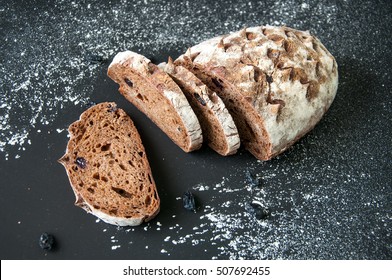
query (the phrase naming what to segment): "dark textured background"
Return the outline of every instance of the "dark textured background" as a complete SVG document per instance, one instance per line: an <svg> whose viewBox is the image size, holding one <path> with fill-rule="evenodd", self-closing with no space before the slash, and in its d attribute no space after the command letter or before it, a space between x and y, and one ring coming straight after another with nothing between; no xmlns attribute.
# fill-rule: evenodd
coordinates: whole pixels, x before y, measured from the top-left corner
<svg viewBox="0 0 392 280"><path fill-rule="evenodd" d="M391 52L392 1L282 1L84 1L1 1L0 5L0 80L1 84L0 109L0 216L2 223L0 233L0 259L209 259L213 258L278 259L392 259L392 212L391 147L392 141ZM319 125L284 154L268 162L260 163L244 150L228 158L220 157L207 148L186 155L117 92L117 87L105 74L111 58L119 51L130 48L160 63L170 56L176 57L188 47L205 39L249 26L266 24L288 26L310 31L318 37L336 58L339 66L339 88L335 101ZM74 197L62 166L56 162L64 152L67 141L66 127L77 119L90 101L114 101L129 113L139 130L146 148L162 202L162 211L151 223L135 228L119 228L100 222L73 205ZM258 221L246 212L245 205L253 199L260 199L272 214L266 220ZM185 212L179 199L184 191L192 188L201 206L197 213ZM49 253L38 247L38 238L45 230L56 237L56 248ZM253 191L246 184L246 170L262 179L262 188Z"/></svg>

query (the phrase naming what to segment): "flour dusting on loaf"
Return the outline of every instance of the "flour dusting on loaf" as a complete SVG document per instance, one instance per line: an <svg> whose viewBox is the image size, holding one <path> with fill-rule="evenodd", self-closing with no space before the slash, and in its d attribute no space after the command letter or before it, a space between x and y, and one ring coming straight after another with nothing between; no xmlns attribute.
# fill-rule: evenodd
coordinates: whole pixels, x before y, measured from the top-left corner
<svg viewBox="0 0 392 280"><path fill-rule="evenodd" d="M213 38L188 49L186 53L178 58L174 63L186 67L219 94L232 114L240 133L241 139L247 149L259 159L267 160L282 152L315 126L330 106L336 94L338 82L337 64L334 58L319 40L306 31L301 31L286 27L261 26L246 28L230 34Z"/></svg>

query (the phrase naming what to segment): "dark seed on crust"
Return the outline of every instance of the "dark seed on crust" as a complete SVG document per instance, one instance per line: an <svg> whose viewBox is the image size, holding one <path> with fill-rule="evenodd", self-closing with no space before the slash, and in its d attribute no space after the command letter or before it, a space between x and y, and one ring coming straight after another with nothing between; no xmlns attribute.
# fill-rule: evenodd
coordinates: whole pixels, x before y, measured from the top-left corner
<svg viewBox="0 0 392 280"><path fill-rule="evenodd" d="M82 157L77 157L75 161L75 162L77 165L79 167L83 169L86 168L87 164L87 161Z"/></svg>
<svg viewBox="0 0 392 280"><path fill-rule="evenodd" d="M206 106L206 102L205 101L198 93L194 93L194 96L201 105Z"/></svg>

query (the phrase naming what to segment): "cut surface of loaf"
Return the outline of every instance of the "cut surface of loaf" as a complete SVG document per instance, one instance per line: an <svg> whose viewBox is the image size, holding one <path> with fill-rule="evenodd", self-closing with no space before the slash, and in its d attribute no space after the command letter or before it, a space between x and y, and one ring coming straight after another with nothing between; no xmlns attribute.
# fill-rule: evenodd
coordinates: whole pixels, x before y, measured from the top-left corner
<svg viewBox="0 0 392 280"><path fill-rule="evenodd" d="M184 93L197 116L201 126L204 138L209 146L218 153L224 156L230 155L236 153L240 145L240 140L237 128L230 114L226 108L223 102L217 94L209 89L205 84L186 68L182 66L175 66L170 57L168 63L157 65L170 75L179 86Z"/></svg>
<svg viewBox="0 0 392 280"><path fill-rule="evenodd" d="M247 28L230 34L213 38L188 49L186 53L175 60L174 64L184 66L190 70L220 96L231 113L239 131L242 143L257 159L268 160L285 150L315 126L330 106L336 94L338 82L337 64L334 58L318 39L307 32L297 30L287 27L260 26Z"/></svg>
<svg viewBox="0 0 392 280"><path fill-rule="evenodd" d="M108 69L108 76L119 84L119 90L121 94L147 116L175 143L186 152L189 152L200 148L202 144L203 140L202 132L199 121L181 90L169 75L155 65L147 58L131 51L125 51L117 54L114 58Z"/></svg>
<svg viewBox="0 0 392 280"><path fill-rule="evenodd" d="M114 103L105 102L93 106L82 113L79 120L71 124L69 128L70 137L65 155L58 161L64 166L76 198L75 204L108 223L121 226L135 226L150 220L156 216L160 208L160 201L145 150L137 130L129 116Z"/></svg>

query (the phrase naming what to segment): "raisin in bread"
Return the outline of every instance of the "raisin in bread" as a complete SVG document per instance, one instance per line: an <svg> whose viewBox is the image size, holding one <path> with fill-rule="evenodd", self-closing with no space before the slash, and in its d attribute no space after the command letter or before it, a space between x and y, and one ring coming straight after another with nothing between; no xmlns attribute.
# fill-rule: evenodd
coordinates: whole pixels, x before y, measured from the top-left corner
<svg viewBox="0 0 392 280"><path fill-rule="evenodd" d="M226 108L223 102L216 93L210 90L205 84L186 68L181 66L175 66L170 57L167 63L162 63L158 66L168 73L179 86L184 93L197 116L199 120L205 140L210 147L218 153L224 156L235 154L240 145L240 140L237 128L230 114Z"/></svg>
<svg viewBox="0 0 392 280"><path fill-rule="evenodd" d="M71 185L76 197L75 204L108 223L121 226L134 226L150 220L158 214L160 207L160 201L147 157L138 132L129 116L114 103L101 103L90 108L83 113L79 120L70 125L69 129L70 137L65 155L59 161L65 168Z"/></svg>
<svg viewBox="0 0 392 280"><path fill-rule="evenodd" d="M338 78L337 64L334 58L319 40L308 32L301 31L286 27L261 26L248 28L226 35L213 38L188 49L186 53L175 60L175 64L185 66L220 96L231 113L239 131L242 143L257 159L268 160L287 149L291 145L315 126L330 106L337 92Z"/></svg>
<svg viewBox="0 0 392 280"><path fill-rule="evenodd" d="M186 152L189 152L200 148L203 141L202 131L198 120L181 90L169 75L155 65L147 58L139 54L129 51L117 53L110 65L108 71L108 76L120 85L119 90L121 94L147 116L181 148Z"/></svg>

